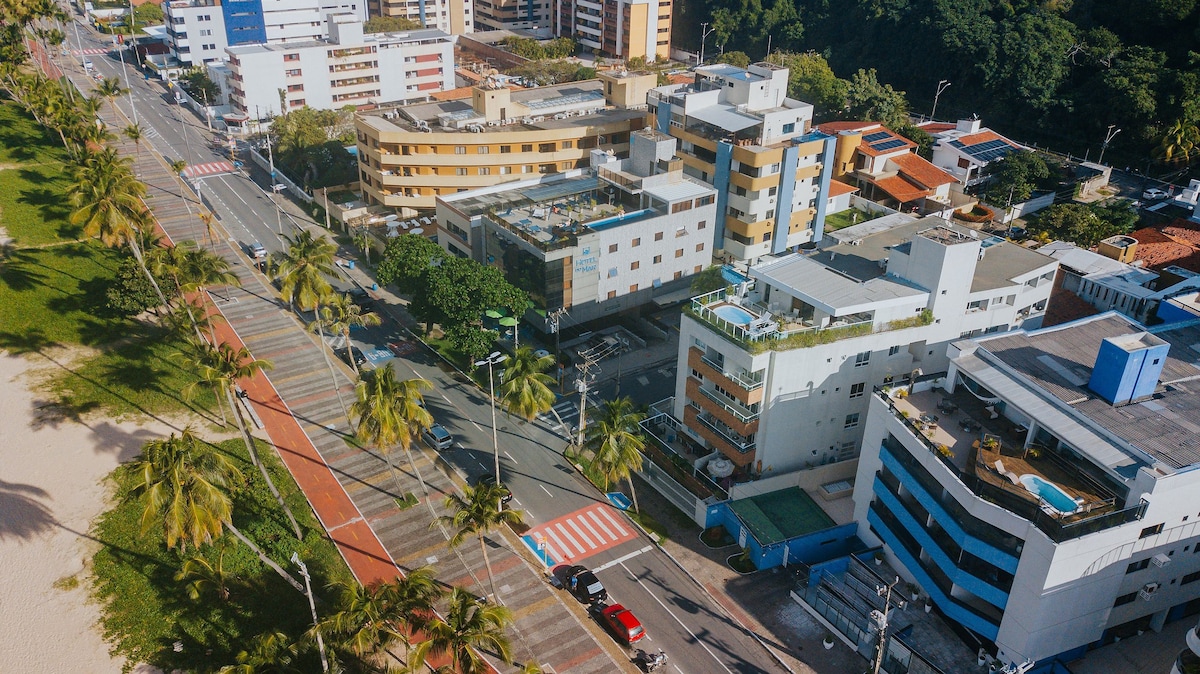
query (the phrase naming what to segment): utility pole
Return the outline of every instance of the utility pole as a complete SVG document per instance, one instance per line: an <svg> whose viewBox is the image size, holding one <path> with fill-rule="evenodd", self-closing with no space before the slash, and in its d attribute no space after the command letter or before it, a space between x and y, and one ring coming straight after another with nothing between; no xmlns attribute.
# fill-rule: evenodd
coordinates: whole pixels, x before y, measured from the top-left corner
<svg viewBox="0 0 1200 674"><path fill-rule="evenodd" d="M716 30L714 28L708 28L709 24L706 22L701 24L702 28L702 41L698 65L700 66L704 65L705 42L707 36Z"/></svg>
<svg viewBox="0 0 1200 674"><path fill-rule="evenodd" d="M276 180L276 171L273 160L273 148L270 136L268 131L266 142L269 155L269 166L270 170L272 194L271 199L275 206L277 217L277 230L279 235L283 237L281 218L281 209L277 199L278 192L280 191L280 186Z"/></svg>
<svg viewBox="0 0 1200 674"><path fill-rule="evenodd" d="M563 384L563 370L561 366L561 349L560 344L561 340L560 323L562 316L567 315L567 310L563 306L549 313L547 316L550 326L550 330L555 336L555 358L556 376L560 393L562 392Z"/></svg>
<svg viewBox="0 0 1200 674"><path fill-rule="evenodd" d="M134 124L138 124L138 117L134 103L128 70L124 60L124 43L118 44L118 52L124 77ZM132 20L132 8L131 10L131 22Z"/></svg>
<svg viewBox="0 0 1200 674"><path fill-rule="evenodd" d="M578 352L583 361L575 366L581 372L575 387L581 393L580 408L580 424L578 434L578 445L582 447L584 440L584 434L586 427L586 407L588 387L595 378L593 371L600 361L612 355L622 348L619 344L615 346L602 345L583 351Z"/></svg>
<svg viewBox="0 0 1200 674"><path fill-rule="evenodd" d="M882 611L876 610L871 611L870 616L875 623L878 636L877 650L873 666L873 674L879 674L884 657L887 637L886 632L889 625L889 620L891 609L891 596L894 589L901 581L897 575L894 581L886 586L876 586L876 594L885 599L885 604Z"/></svg>
<svg viewBox="0 0 1200 674"><path fill-rule="evenodd" d="M487 358L475 362L476 366L488 365L489 378L489 394L491 406L491 418L494 454L494 466L496 485L501 486L501 480L498 445L498 435L496 417L496 405L493 370L493 366L507 360L508 356L497 351L490 354ZM498 502L498 509L503 509L503 501Z"/></svg>
<svg viewBox="0 0 1200 674"><path fill-rule="evenodd" d="M1100 155L1097 162L1098 164L1103 165L1103 159L1104 153L1110 142L1121 130L1120 128L1115 129L1115 124L1110 124L1107 128L1107 132L1106 137L1102 144Z"/></svg>
<svg viewBox="0 0 1200 674"><path fill-rule="evenodd" d="M72 20L72 24L74 29L76 43L78 52L81 59L81 67L86 71L86 66L87 58L82 47L78 29L78 20Z"/></svg>
<svg viewBox="0 0 1200 674"><path fill-rule="evenodd" d="M936 110L941 93L952 84L949 80L940 80L937 85L935 92L935 96L932 110L930 116L931 121L936 119Z"/></svg>

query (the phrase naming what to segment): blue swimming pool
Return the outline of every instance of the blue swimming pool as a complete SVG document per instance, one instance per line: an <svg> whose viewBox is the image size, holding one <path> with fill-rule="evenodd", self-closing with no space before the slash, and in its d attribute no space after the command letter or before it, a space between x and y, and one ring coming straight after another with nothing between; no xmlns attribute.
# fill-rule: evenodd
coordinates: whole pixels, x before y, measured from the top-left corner
<svg viewBox="0 0 1200 674"><path fill-rule="evenodd" d="M745 310L737 306L729 304L722 304L712 309L713 313L723 320L739 325L745 325L750 323L755 317Z"/></svg>
<svg viewBox="0 0 1200 674"><path fill-rule="evenodd" d="M1071 496L1056 485L1032 474L1026 474L1019 477L1020 483L1054 509L1064 514L1069 514L1078 509L1078 505Z"/></svg>

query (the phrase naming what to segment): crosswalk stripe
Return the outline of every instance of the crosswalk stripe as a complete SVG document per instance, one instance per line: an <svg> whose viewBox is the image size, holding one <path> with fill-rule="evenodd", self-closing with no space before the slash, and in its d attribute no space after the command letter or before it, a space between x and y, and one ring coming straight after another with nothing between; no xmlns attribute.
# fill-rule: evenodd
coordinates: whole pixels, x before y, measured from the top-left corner
<svg viewBox="0 0 1200 674"><path fill-rule="evenodd" d="M576 523L574 517L566 522L592 550L599 547L594 543L591 540Z"/></svg>
<svg viewBox="0 0 1200 674"><path fill-rule="evenodd" d="M604 542L604 538L593 528L587 517L584 516L579 518L581 523L585 526L592 535L599 541Z"/></svg>
<svg viewBox="0 0 1200 674"><path fill-rule="evenodd" d="M557 536L552 527L546 527L544 530L547 535L557 544L557 548L562 551L563 555L562 556L566 558L574 558L574 555L570 553L569 549Z"/></svg>
<svg viewBox="0 0 1200 674"><path fill-rule="evenodd" d="M587 513L604 532L613 540L617 538L599 518L594 510Z"/></svg>
<svg viewBox="0 0 1200 674"><path fill-rule="evenodd" d="M627 535L628 533L620 523L609 513L607 509L603 509L600 514L623 536Z"/></svg>
<svg viewBox="0 0 1200 674"><path fill-rule="evenodd" d="M571 543L576 548L580 554L586 552L585 548L576 540L571 536L562 523L555 525L565 539Z"/></svg>

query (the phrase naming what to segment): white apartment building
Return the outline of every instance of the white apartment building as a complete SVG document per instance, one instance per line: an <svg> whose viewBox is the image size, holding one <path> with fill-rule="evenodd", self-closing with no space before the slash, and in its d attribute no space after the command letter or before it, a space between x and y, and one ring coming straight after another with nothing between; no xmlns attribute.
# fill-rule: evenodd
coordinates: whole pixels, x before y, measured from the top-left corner
<svg viewBox="0 0 1200 674"><path fill-rule="evenodd" d="M198 65L224 59L228 44L222 8L218 0L170 0L162 4L167 42L172 57L185 66Z"/></svg>
<svg viewBox="0 0 1200 674"><path fill-rule="evenodd" d="M932 163L954 176L959 181L959 189L976 185L984 180L983 170L990 164L1012 152L1026 150L1023 146L983 126L979 119L960 120L953 125L931 122L921 125L934 139Z"/></svg>
<svg viewBox="0 0 1200 674"><path fill-rule="evenodd" d="M330 16L330 35L329 39L297 43L245 45L226 49L233 87L228 96L234 111L261 120L280 113L280 91L284 92L285 112L306 106L321 109L333 109L345 106L400 101L423 97L454 86L453 45L449 36L435 28L401 33L362 34L362 22L352 15Z"/></svg>
<svg viewBox="0 0 1200 674"><path fill-rule="evenodd" d="M672 0L525 0L530 8L540 5L551 13L555 35L574 38L582 48L610 58L643 58L648 62L669 58L672 15ZM498 3L504 0L484 0Z"/></svg>
<svg viewBox="0 0 1200 674"><path fill-rule="evenodd" d="M781 254L822 239L836 139L831 136L811 130L813 105L786 97L789 69L766 63L756 63L745 69L723 64L697 67L695 83L663 86L652 90L648 99L659 131L678 138L686 173L714 185L718 191L717 257L754 263L765 256Z"/></svg>
<svg viewBox="0 0 1200 674"><path fill-rule="evenodd" d="M888 561L947 617L978 636L1003 666L1033 661L1039 672L1056 660L1066 664L1092 648L1129 638L1194 613L1200 608L1200 405L1195 346L1200 340L1196 320L1150 329L1118 314L1109 313L1045 329L954 342L948 350L948 370L930 388L925 381L903 399L880 390L871 395L853 496L859 537L869 544L884 544Z"/></svg>
<svg viewBox="0 0 1200 674"><path fill-rule="evenodd" d="M405 18L415 21L427 28L435 28L449 34L456 35L474 32L475 28L473 0L367 0L368 15L372 17L379 16Z"/></svg>
<svg viewBox="0 0 1200 674"><path fill-rule="evenodd" d="M592 167L518 182L510 182L437 198L438 242L450 252L501 268L512 283L529 292L537 308L546 311L567 308L574 323L582 323L632 309L687 286L691 276L711 265L716 193L712 187L684 175L675 151L676 139L648 129L630 133L630 157L621 161L599 148L591 152Z"/></svg>
<svg viewBox="0 0 1200 674"><path fill-rule="evenodd" d="M737 478L783 474L858 456L871 388L947 369L946 345L958 338L1039 324L1047 304L1057 266L1055 260L997 238L979 240L976 233L931 216L919 220L897 214L886 229L875 221L838 231L842 241L814 253L775 256L749 269L749 282L694 298L681 321L677 380L672 412L699 453L718 451L739 467Z"/></svg>

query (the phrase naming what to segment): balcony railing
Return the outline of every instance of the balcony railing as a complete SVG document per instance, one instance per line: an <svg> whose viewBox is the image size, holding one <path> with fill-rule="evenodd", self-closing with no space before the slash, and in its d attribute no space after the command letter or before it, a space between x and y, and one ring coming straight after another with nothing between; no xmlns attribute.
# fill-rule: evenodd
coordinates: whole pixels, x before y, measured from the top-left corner
<svg viewBox="0 0 1200 674"><path fill-rule="evenodd" d="M710 359L706 355L702 355L701 360L717 371L723 376L737 384L747 391L754 391L763 386L764 375L762 371L751 373L742 370L736 371L726 370L723 365Z"/></svg>
<svg viewBox="0 0 1200 674"><path fill-rule="evenodd" d="M705 388L701 387L700 392L707 398L721 407L740 421L744 423L749 423L756 420L760 417L760 413L746 409L734 404L727 398L717 393Z"/></svg>
<svg viewBox="0 0 1200 674"><path fill-rule="evenodd" d="M709 418L703 413L697 415L697 419L707 428L716 433L734 448L741 453L747 453L753 451L756 446L756 442L743 439Z"/></svg>

